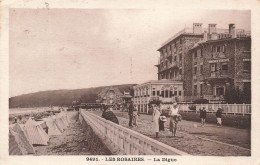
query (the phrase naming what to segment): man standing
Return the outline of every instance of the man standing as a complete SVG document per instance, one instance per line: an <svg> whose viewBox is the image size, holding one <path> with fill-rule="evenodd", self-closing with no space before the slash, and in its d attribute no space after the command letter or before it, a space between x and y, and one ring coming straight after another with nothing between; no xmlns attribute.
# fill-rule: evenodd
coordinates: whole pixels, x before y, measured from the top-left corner
<svg viewBox="0 0 260 165"><path fill-rule="evenodd" d="M200 114L201 122L201 126L204 127L206 115L206 110L204 106L201 110L200 108Z"/></svg>
<svg viewBox="0 0 260 165"><path fill-rule="evenodd" d="M133 114L134 108L133 102L131 100L129 107L128 113L129 117L129 127L132 127Z"/></svg>
<svg viewBox="0 0 260 165"><path fill-rule="evenodd" d="M172 133L172 137L173 136L175 137L177 129L178 122L181 121L181 114L180 116L179 111L177 103L173 103L173 106L171 108L169 112L170 120L169 128Z"/></svg>
<svg viewBox="0 0 260 165"><path fill-rule="evenodd" d="M224 111L220 108L219 107L216 113L217 123L218 127L222 127L222 111Z"/></svg>

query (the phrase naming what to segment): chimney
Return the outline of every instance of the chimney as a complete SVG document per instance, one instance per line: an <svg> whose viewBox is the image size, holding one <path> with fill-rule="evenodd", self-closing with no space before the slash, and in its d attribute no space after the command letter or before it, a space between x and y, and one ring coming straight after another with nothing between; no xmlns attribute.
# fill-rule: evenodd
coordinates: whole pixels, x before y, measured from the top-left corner
<svg viewBox="0 0 260 165"><path fill-rule="evenodd" d="M235 24L229 24L229 34L230 34L232 38L236 38L236 33Z"/></svg>
<svg viewBox="0 0 260 165"><path fill-rule="evenodd" d="M216 25L218 24L208 24L208 32L209 34L216 33L217 33Z"/></svg>
<svg viewBox="0 0 260 165"><path fill-rule="evenodd" d="M203 40L205 43L208 39L207 31L204 31L203 36Z"/></svg>
<svg viewBox="0 0 260 165"><path fill-rule="evenodd" d="M193 33L198 34L202 34L203 33L202 28L202 23L193 23Z"/></svg>

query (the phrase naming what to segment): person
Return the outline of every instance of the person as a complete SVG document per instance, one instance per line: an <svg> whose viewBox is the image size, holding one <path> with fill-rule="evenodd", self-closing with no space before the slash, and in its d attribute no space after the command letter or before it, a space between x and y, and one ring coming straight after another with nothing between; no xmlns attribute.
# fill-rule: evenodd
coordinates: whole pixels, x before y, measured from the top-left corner
<svg viewBox="0 0 260 165"><path fill-rule="evenodd" d="M172 133L173 138L174 137L176 136L177 126L179 121L181 121L181 114L180 116L179 111L177 103L173 103L173 106L171 107L169 112L170 120L169 128Z"/></svg>
<svg viewBox="0 0 260 165"><path fill-rule="evenodd" d="M156 138L158 138L159 130L159 120L161 113L159 107L160 109L159 105L157 106L158 105L154 105L153 112L153 131L155 132L156 136Z"/></svg>
<svg viewBox="0 0 260 165"><path fill-rule="evenodd" d="M136 105L134 105L133 116L133 120L132 118L133 122L133 125L137 126L137 121L139 114L138 109L137 111Z"/></svg>
<svg viewBox="0 0 260 165"><path fill-rule="evenodd" d="M201 110L200 108L200 114L201 122L201 126L204 127L206 116L206 110L204 106Z"/></svg>
<svg viewBox="0 0 260 165"><path fill-rule="evenodd" d="M128 113L129 117L129 127L132 127L133 114L134 106L132 101L131 100L129 107Z"/></svg>
<svg viewBox="0 0 260 165"><path fill-rule="evenodd" d="M217 123L217 125L218 127L222 127L222 111L224 111L220 108L219 107L216 113Z"/></svg>
<svg viewBox="0 0 260 165"><path fill-rule="evenodd" d="M160 116L159 121L159 131L165 131L164 124L167 120L166 116L164 116L163 112Z"/></svg>
<svg viewBox="0 0 260 165"><path fill-rule="evenodd" d="M106 119L107 120L111 121L117 124L119 124L119 121L115 114L114 115L113 111L110 110L110 107L109 109L106 105L106 108L105 106L102 114L102 117Z"/></svg>
<svg viewBox="0 0 260 165"><path fill-rule="evenodd" d="M14 123L17 123L17 117L15 115L14 119Z"/></svg>

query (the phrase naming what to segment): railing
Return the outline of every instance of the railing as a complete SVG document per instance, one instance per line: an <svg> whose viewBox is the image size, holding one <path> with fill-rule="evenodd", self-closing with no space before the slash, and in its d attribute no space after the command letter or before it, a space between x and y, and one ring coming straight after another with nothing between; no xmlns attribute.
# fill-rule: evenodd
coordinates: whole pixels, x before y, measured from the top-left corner
<svg viewBox="0 0 260 165"><path fill-rule="evenodd" d="M92 127L96 134L105 137L105 140L110 141L113 146L117 149L119 150L117 154L124 155L188 155L187 153L183 152L172 147L155 140L129 129L102 118L96 115L86 111L81 110L80 115L85 122Z"/></svg>
<svg viewBox="0 0 260 165"><path fill-rule="evenodd" d="M240 114L244 115L247 114L251 114L251 104L180 104L179 110L181 111L194 112L195 110L198 111L199 111L200 108L205 107L206 111L209 112L216 112L218 108L222 108L224 114ZM191 110L192 108L193 110ZM194 108L196 109L193 109Z"/></svg>

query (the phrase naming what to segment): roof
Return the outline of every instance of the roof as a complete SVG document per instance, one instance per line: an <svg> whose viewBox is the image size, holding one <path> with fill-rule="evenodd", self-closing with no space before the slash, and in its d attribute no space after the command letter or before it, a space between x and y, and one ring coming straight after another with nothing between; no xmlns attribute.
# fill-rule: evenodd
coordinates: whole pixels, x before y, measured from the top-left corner
<svg viewBox="0 0 260 165"><path fill-rule="evenodd" d="M147 84L182 84L184 83L180 81L176 81L167 79L163 79L159 80L151 80L141 84L139 84L133 87L137 87Z"/></svg>
<svg viewBox="0 0 260 165"><path fill-rule="evenodd" d="M224 38L213 40L201 41L196 43L189 51L191 51L204 44L214 43L219 42L225 41L238 40L248 40L252 38L249 36L248 37L238 38Z"/></svg>
<svg viewBox="0 0 260 165"><path fill-rule="evenodd" d="M121 96L123 95L121 91L117 88L110 86L112 87L108 87L104 89L98 94L101 98L105 97L105 96L108 92L112 90L113 91L114 91L116 95Z"/></svg>
<svg viewBox="0 0 260 165"><path fill-rule="evenodd" d="M193 28L185 28L181 30L177 33L171 37L163 43L162 44L160 48L159 47L158 51L166 45L168 44L182 35L190 35L199 36L203 36L203 33L195 33L193 32ZM207 31L207 29L205 28L203 28L203 31Z"/></svg>

